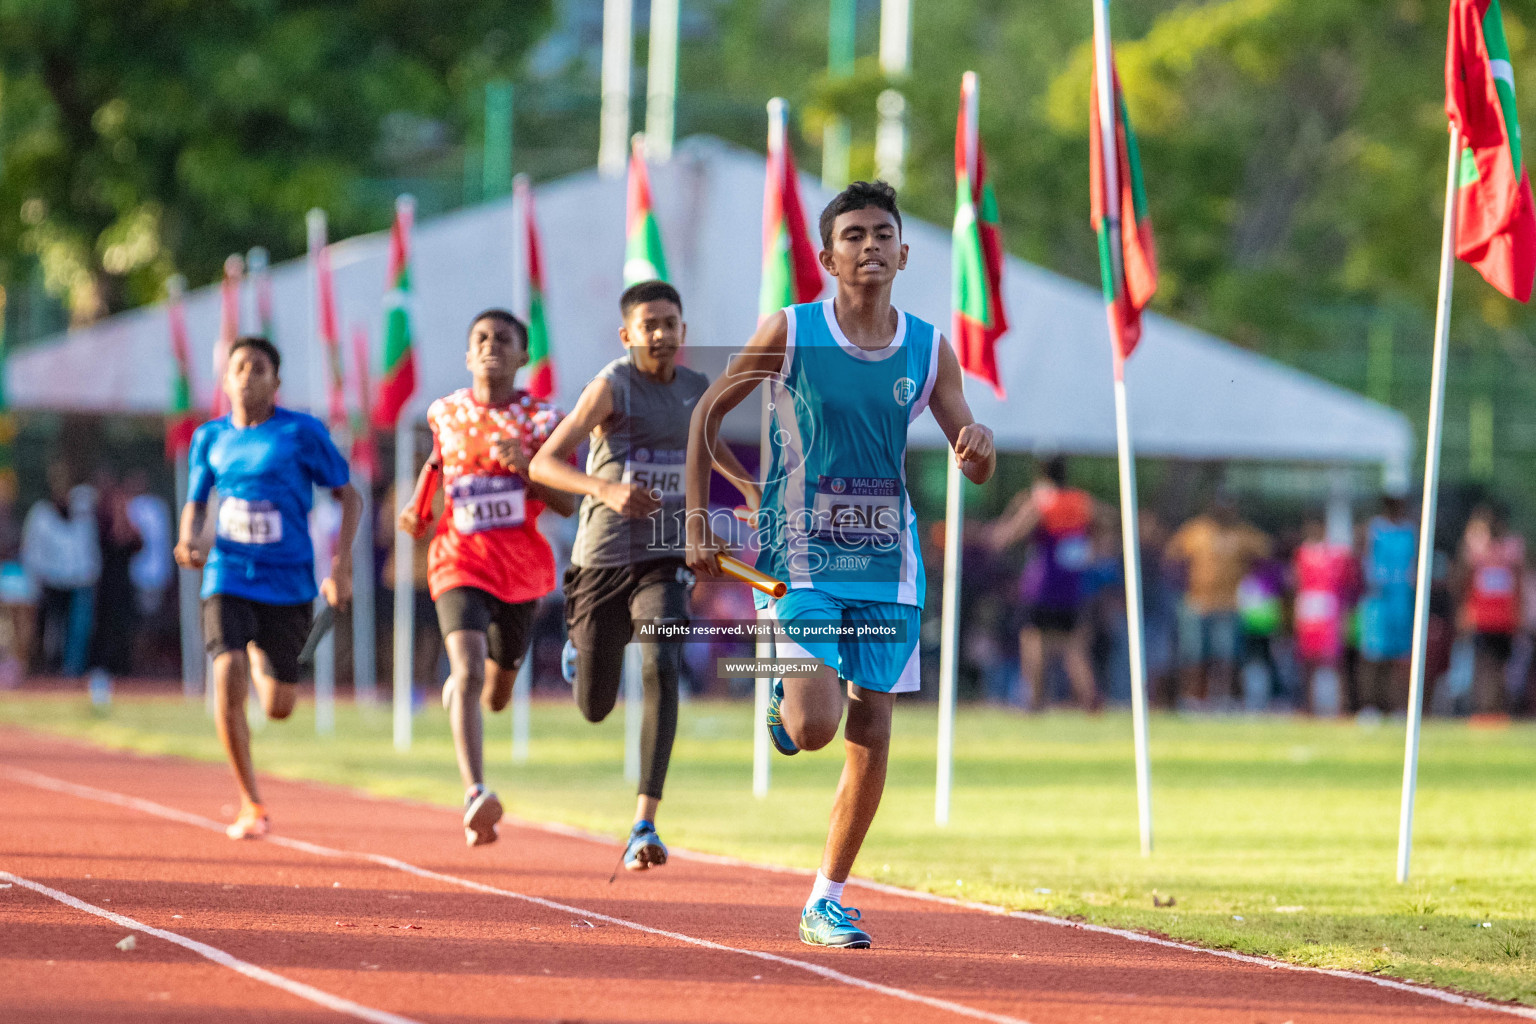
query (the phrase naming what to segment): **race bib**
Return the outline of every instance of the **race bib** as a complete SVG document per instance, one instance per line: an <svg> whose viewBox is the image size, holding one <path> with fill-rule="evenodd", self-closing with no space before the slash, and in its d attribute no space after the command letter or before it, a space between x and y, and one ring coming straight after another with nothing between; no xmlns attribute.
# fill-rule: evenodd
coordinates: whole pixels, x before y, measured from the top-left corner
<svg viewBox="0 0 1536 1024"><path fill-rule="evenodd" d="M888 478L840 477L822 476L818 480L814 505L813 535L840 545L857 545L871 542L886 545L895 543L903 524L904 497L900 480Z"/></svg>
<svg viewBox="0 0 1536 1024"><path fill-rule="evenodd" d="M1296 619L1300 622L1319 622L1330 621L1337 617L1340 605L1337 595L1331 592L1311 590L1298 593L1296 604Z"/></svg>
<svg viewBox="0 0 1536 1024"><path fill-rule="evenodd" d="M281 514L270 501L251 501L230 497L220 502L216 535L231 542L250 545L276 544L282 542L283 534Z"/></svg>
<svg viewBox="0 0 1536 1024"><path fill-rule="evenodd" d="M463 475L448 485L448 494L453 506L453 526L462 535L470 535L490 530L520 527L525 521L526 488L521 477L513 475L493 476Z"/></svg>
<svg viewBox="0 0 1536 1024"><path fill-rule="evenodd" d="M1484 596L1504 596L1514 593L1514 574L1505 566L1489 566L1477 570L1475 583L1476 589Z"/></svg>
<svg viewBox="0 0 1536 1024"><path fill-rule="evenodd" d="M624 464L622 482L648 489L661 502L682 502L685 496L684 474L686 461L686 450L658 450L636 447Z"/></svg>

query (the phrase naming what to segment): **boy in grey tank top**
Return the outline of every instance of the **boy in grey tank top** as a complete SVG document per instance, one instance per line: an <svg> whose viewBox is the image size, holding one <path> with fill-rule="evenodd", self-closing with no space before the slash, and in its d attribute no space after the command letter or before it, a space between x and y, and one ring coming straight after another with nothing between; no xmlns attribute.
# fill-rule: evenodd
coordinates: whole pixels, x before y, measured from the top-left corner
<svg viewBox="0 0 1536 1024"><path fill-rule="evenodd" d="M605 366L584 390L573 411L562 421L529 465L534 482L583 496L571 566L564 578L569 649L574 648L576 702L587 720L599 723L613 710L621 684L624 652L636 619L688 622L688 593L694 579L685 564L683 475L692 410L710 382L705 376L675 362L686 335L679 293L668 283L652 281L634 285L622 294L620 339L628 353ZM682 640L642 642L643 714L640 781L635 818L623 862L629 871L664 865L667 854L654 825L676 729ZM751 479L726 446L719 445L715 463L733 482ZM568 460L589 435L591 443L584 473ZM755 510L759 496L748 484L747 505Z"/></svg>

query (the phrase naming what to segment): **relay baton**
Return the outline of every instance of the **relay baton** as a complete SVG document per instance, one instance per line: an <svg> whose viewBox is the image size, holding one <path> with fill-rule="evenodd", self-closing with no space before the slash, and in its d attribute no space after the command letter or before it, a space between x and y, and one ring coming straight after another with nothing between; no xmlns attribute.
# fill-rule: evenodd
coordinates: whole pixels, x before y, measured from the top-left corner
<svg viewBox="0 0 1536 1024"><path fill-rule="evenodd" d="M783 597L788 588L786 584L729 555L721 554L717 556L717 565L722 573L748 584L753 588L775 599Z"/></svg>
<svg viewBox="0 0 1536 1024"><path fill-rule="evenodd" d="M327 602L315 615L312 626L298 659L300 665L313 665L319 644L334 625L336 618L336 609Z"/></svg>
<svg viewBox="0 0 1536 1024"><path fill-rule="evenodd" d="M433 502L442 478L442 469L441 464L429 464L425 486L420 487L417 502L413 510L418 522L429 527L433 521Z"/></svg>

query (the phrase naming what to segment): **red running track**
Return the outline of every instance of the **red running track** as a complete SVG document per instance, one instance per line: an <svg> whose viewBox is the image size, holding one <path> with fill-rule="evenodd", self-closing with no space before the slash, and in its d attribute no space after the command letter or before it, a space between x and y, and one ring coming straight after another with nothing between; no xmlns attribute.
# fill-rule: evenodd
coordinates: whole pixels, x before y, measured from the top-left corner
<svg viewBox="0 0 1536 1024"><path fill-rule="evenodd" d="M275 816L274 839L236 844L221 834L232 781L220 766L116 753L14 730L0 733L0 998L2 1021L378 1021L384 1024L487 1021L682 1022L764 1022L815 1017L839 1023L930 1021L1319 1024L1536 1020L1536 1012L1358 976L1312 971L1024 915L1008 915L852 882L848 901L863 908L878 945L871 951L819 950L799 944L794 928L809 878L712 858L677 856L663 869L607 883L618 845L528 825L504 824L500 844L468 850L452 810L376 799L334 788L266 779L262 784ZM134 932L135 949L115 947Z"/></svg>

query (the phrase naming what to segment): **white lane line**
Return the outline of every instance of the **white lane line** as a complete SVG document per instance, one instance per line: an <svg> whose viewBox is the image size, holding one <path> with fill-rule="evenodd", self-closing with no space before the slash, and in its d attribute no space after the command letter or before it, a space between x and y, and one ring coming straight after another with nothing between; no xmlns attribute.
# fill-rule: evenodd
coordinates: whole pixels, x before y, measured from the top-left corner
<svg viewBox="0 0 1536 1024"><path fill-rule="evenodd" d="M1468 1008L1492 1011L1536 1021L1536 1008L1491 1002L1457 993L1404 981L1337 969L1321 968L1225 950L1199 946L1129 930L1062 919L1035 912L1014 910L1001 906L929 893L852 876L850 885L887 894L1056 927L1088 931L1155 946L1212 956L1266 968L1321 975L1372 984L1417 995ZM762 864L722 855L701 853L672 846L668 855L720 866L745 868L812 877L814 871ZM603 842L603 837L556 825L551 827L556 832ZM532 827L543 828L543 823L534 823Z"/></svg>
<svg viewBox="0 0 1536 1024"><path fill-rule="evenodd" d="M386 855L341 850L287 837L268 835L260 841L328 858L364 861L423 878L493 895L502 896L590 920L598 920L646 934L720 952L733 953L800 970L851 987L992 1024L1030 1024L1020 1018L1003 1015L863 979L814 963L756 950L735 947L553 901L422 868ZM226 825L208 818L135 797L69 782L24 769L0 765L0 775L42 789L113 805L223 834Z"/></svg>
<svg viewBox="0 0 1536 1024"><path fill-rule="evenodd" d="M375 1024L420 1024L412 1019L365 1006L275 973L238 958L223 950L166 930L150 926L134 919L88 903L68 894L0 869L0 877L78 910L107 920L124 928L159 938L193 952L217 964L250 978L331 1010Z"/></svg>

